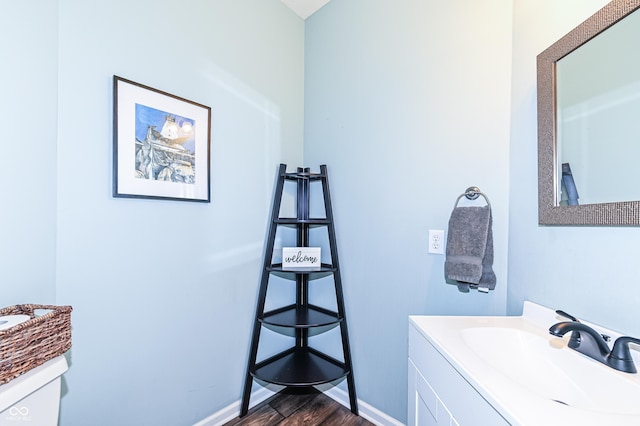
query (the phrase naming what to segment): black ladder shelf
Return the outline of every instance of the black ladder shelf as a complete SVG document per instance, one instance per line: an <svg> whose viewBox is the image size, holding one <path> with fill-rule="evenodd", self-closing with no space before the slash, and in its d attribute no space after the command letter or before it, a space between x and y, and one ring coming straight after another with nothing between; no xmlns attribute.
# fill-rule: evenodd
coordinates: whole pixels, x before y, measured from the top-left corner
<svg viewBox="0 0 640 426"><path fill-rule="evenodd" d="M337 382L346 378L347 382L351 412L358 414L357 400L350 351L344 303L326 165L320 165L320 173L312 173L309 168L297 168L297 172L287 173L285 164L280 164L278 174L265 250L264 260L253 328L252 339L244 386L240 416L247 415L253 380L290 387L302 388ZM277 231L279 227L295 227L297 247L310 247L310 228L325 227L327 232L330 251L330 263L321 263L320 269L284 269L282 263L272 263ZM265 312L268 284L273 276L295 281L296 303ZM263 327L294 336L295 345L281 352L258 362L257 357L261 331ZM309 285L312 280L332 276L335 290L337 310L329 309L309 303ZM325 332L334 327L340 327L343 360L336 359L310 346L309 341L310 334ZM279 217L285 181L293 181L296 185L296 218ZM310 218L310 188L313 181L321 181L323 194L325 218Z"/></svg>

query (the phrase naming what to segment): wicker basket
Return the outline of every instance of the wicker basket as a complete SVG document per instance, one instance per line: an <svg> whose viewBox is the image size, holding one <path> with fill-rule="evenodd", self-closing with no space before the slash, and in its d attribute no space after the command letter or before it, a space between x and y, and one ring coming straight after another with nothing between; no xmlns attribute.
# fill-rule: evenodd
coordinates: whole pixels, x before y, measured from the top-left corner
<svg viewBox="0 0 640 426"><path fill-rule="evenodd" d="M23 304L0 309L0 316L13 315L29 315L31 319L0 332L0 385L8 382L24 373L65 352L71 347L71 306L62 306ZM51 311L41 316L36 316L34 311L42 309Z"/></svg>

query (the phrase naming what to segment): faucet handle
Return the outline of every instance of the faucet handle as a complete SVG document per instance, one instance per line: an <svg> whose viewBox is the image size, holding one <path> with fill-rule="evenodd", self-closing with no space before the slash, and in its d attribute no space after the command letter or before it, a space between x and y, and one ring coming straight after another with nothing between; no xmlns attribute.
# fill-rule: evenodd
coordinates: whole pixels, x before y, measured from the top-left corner
<svg viewBox="0 0 640 426"><path fill-rule="evenodd" d="M554 312L559 315L566 318L570 319L571 321L580 322L575 316L569 314L562 310L557 310Z"/></svg>
<svg viewBox="0 0 640 426"><path fill-rule="evenodd" d="M640 339L628 336L621 336L615 342L608 358L608 363L618 370L630 373L635 373L637 372L629 347L629 343L640 344Z"/></svg>

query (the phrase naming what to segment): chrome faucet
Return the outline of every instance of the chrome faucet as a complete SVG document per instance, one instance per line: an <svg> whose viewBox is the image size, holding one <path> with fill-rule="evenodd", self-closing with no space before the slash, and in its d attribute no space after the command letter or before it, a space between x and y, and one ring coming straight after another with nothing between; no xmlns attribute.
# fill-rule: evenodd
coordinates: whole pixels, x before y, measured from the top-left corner
<svg viewBox="0 0 640 426"><path fill-rule="evenodd" d="M592 328L577 321L561 322L553 325L549 330L550 334L560 337L564 336L568 332L573 332L568 346L573 349L614 369L629 373L637 373L629 347L629 343L640 344L640 339L627 336L620 337L615 341L612 349L610 350L606 342L605 337Z"/></svg>

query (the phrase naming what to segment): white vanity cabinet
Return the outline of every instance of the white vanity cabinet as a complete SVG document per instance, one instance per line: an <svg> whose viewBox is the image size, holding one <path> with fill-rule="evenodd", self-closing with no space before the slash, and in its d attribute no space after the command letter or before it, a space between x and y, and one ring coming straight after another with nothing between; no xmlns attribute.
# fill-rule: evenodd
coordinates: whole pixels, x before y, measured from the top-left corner
<svg viewBox="0 0 640 426"><path fill-rule="evenodd" d="M485 426L510 425L457 371L435 348L418 329L416 324L409 319L408 399L408 426Z"/></svg>

